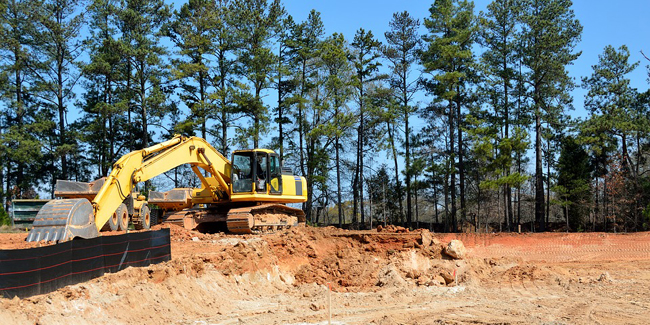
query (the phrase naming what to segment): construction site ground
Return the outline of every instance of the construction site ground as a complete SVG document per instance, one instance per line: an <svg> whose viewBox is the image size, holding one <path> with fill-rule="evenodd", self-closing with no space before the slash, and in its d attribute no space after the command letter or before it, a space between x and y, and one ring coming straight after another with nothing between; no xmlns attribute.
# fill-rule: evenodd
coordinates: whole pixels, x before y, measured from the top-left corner
<svg viewBox="0 0 650 325"><path fill-rule="evenodd" d="M250 235L202 234L174 226L163 226L171 228L172 261L143 268L130 268L47 294L23 299L0 299L0 324L328 324L328 286L331 286L331 324L648 324L650 320L650 233L613 234L609 233L473 234L432 234L427 231L397 232L395 228L366 231L351 231L328 228L301 227L270 234ZM26 233L0 234L0 249L23 248L34 244L23 242ZM443 252L443 247L453 239L460 239L467 249L467 257L461 260L452 259Z"/></svg>

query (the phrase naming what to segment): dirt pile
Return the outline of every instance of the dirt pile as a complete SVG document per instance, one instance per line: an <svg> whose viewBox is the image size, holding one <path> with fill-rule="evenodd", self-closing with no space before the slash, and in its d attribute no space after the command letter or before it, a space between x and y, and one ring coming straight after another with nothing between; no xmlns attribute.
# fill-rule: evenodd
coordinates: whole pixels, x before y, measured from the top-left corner
<svg viewBox="0 0 650 325"><path fill-rule="evenodd" d="M426 230L408 233L367 232L347 231L334 228L315 228L303 227L261 237L221 235L205 235L199 238L191 233L172 231L172 241L192 239L214 248L210 254L201 254L180 263L198 270L208 264L227 275L242 275L246 273L278 270L291 283L299 284L314 283L322 285L331 284L336 291L353 291L372 290L385 286L398 286L406 284L432 286L447 285L455 281L454 273L461 271L463 263L456 262L443 253L444 246Z"/></svg>
<svg viewBox="0 0 650 325"><path fill-rule="evenodd" d="M553 323L560 319L567 323L641 324L646 322L650 312L647 289L650 285L650 235L557 234L517 235L433 234L427 231L349 231L332 228L297 228L268 235L203 234L175 226L169 227L172 238L172 261L143 268L131 268L47 294L26 299L0 299L0 319L9 324L161 324L304 324L323 323L328 312L328 282L332 287L333 324L402 324ZM443 251L453 239L461 239L468 253L463 260L454 259ZM559 255L562 262L552 262Z"/></svg>

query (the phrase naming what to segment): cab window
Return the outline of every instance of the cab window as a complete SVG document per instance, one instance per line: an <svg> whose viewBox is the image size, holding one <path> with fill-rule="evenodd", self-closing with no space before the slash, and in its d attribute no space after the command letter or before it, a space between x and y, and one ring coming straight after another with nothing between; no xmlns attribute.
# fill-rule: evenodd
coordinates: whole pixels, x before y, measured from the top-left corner
<svg viewBox="0 0 650 325"><path fill-rule="evenodd" d="M236 153L233 157L233 166L232 170L233 176L232 175L233 185L233 192L252 192L253 177L252 158L252 153Z"/></svg>
<svg viewBox="0 0 650 325"><path fill-rule="evenodd" d="M277 194L282 192L281 169L279 160L279 156L272 154L270 156L270 160L269 167L271 180L270 181L270 189L271 193Z"/></svg>

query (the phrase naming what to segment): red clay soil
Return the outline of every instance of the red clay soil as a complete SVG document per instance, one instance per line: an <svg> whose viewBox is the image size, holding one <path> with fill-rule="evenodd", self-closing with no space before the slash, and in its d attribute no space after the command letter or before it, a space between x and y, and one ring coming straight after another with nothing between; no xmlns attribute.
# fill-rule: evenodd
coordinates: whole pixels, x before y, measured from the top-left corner
<svg viewBox="0 0 650 325"><path fill-rule="evenodd" d="M165 225L172 234L172 261L143 268L131 268L44 295L23 299L0 299L0 320L8 324L107 324L161 324L325 324L327 319L327 287L332 286L332 324L646 324L650 315L650 233L622 234L587 233L583 234L544 233L538 234L432 234L425 230L407 232L397 228L367 231L349 231L332 228L302 227L267 235L202 234L172 225ZM469 256L462 260L455 260L444 254L444 246L453 239L463 240ZM20 246L25 234L0 234L0 247Z"/></svg>

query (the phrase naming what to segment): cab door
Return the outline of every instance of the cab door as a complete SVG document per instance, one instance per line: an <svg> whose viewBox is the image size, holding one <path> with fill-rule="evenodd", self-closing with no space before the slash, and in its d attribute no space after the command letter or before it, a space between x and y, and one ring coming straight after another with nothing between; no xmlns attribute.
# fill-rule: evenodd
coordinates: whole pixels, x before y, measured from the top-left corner
<svg viewBox="0 0 650 325"><path fill-rule="evenodd" d="M270 187L270 194L282 194L282 178L280 162L279 155L273 153L269 155L269 167L270 183L269 181Z"/></svg>
<svg viewBox="0 0 650 325"><path fill-rule="evenodd" d="M253 181L254 177L253 162L253 155L249 152L243 152L233 154L231 174L233 193L240 193L253 192Z"/></svg>

